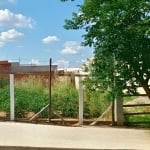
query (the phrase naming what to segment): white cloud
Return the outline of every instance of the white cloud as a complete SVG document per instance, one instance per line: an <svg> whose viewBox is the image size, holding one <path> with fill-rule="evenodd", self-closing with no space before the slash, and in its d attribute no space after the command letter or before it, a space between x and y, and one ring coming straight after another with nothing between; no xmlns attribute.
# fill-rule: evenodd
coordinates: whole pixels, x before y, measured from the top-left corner
<svg viewBox="0 0 150 150"><path fill-rule="evenodd" d="M63 54L78 54L82 48L80 44L81 43L79 43L75 41L67 41L64 45L64 47L61 52Z"/></svg>
<svg viewBox="0 0 150 150"><path fill-rule="evenodd" d="M4 46L5 44L5 43L13 41L18 40L24 36L24 34L15 30L16 29L11 29L5 32L1 32L0 35L0 47Z"/></svg>
<svg viewBox="0 0 150 150"><path fill-rule="evenodd" d="M7 9L3 9L5 10L0 10L0 26L4 26L5 28L5 26L10 27L21 27L28 28L32 28L34 23L36 23L29 17L27 17L21 14L17 14L13 13L9 10Z"/></svg>
<svg viewBox="0 0 150 150"><path fill-rule="evenodd" d="M58 41L59 39L55 36L49 36L47 37L42 39L42 41L45 45L46 44Z"/></svg>

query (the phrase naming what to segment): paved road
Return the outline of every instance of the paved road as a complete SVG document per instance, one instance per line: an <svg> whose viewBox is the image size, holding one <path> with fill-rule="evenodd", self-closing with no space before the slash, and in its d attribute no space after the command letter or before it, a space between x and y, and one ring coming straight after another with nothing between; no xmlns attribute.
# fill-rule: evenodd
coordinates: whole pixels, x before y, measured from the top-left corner
<svg viewBox="0 0 150 150"><path fill-rule="evenodd" d="M37 147L46 148L45 150L52 149L68 149L104 149L137 149L150 150L150 130L132 129L101 127L89 127L85 126L81 127L66 127L60 126L44 125L40 125L20 123L4 122L0 122L0 150L21 150L21 148L17 149L17 147L28 147L28 149L29 150L39 150L41 149ZM13 146L11 147L6 147L4 146ZM35 147L30 149L29 147Z"/></svg>

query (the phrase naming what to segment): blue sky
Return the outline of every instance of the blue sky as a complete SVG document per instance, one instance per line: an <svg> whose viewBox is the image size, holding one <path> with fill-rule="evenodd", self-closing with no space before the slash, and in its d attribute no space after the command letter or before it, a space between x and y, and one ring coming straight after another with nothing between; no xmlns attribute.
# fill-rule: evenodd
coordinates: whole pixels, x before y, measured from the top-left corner
<svg viewBox="0 0 150 150"><path fill-rule="evenodd" d="M68 2L64 3L59 0L0 0L0 60L20 61L20 63L25 64L48 64L49 58L52 58L53 63L59 64L59 67L78 67L88 58L92 57L92 49L85 47L81 47L80 44L83 39L81 36L85 32L82 30L77 31L73 30L66 30L63 28L64 20L72 17L72 12L78 12L77 4L81 4L84 0L78 0L75 2Z"/></svg>

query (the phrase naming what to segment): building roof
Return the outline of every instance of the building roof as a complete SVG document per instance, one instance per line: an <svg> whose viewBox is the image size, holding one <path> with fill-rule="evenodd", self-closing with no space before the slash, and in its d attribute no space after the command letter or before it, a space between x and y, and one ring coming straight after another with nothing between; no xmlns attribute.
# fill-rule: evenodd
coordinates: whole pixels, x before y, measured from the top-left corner
<svg viewBox="0 0 150 150"><path fill-rule="evenodd" d="M10 63L7 61L0 61L0 66L2 66L2 70L1 68L0 72L8 73L12 72L10 73L34 73L39 72L37 73L42 72L40 73L45 72L49 72L50 68L50 66L48 65L23 65L18 62L12 62ZM56 71L57 69L57 65L52 65L51 67L51 71ZM7 67L9 63L10 66L9 70L8 67L6 70L6 65Z"/></svg>

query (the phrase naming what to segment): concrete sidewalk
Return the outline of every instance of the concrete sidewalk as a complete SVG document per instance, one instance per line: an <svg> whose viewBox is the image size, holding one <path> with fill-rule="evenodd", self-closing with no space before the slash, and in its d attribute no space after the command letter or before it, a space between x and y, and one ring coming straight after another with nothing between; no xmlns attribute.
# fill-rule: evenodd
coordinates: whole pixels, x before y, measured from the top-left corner
<svg viewBox="0 0 150 150"><path fill-rule="evenodd" d="M48 150L52 149L54 150L63 149L67 150L68 149L72 150L79 149L137 149L150 150L150 130L132 129L113 128L103 127L69 127L59 126L30 124L20 123L4 122L0 122L0 150L21 150L25 149L32 150L39 150L43 149Z"/></svg>

